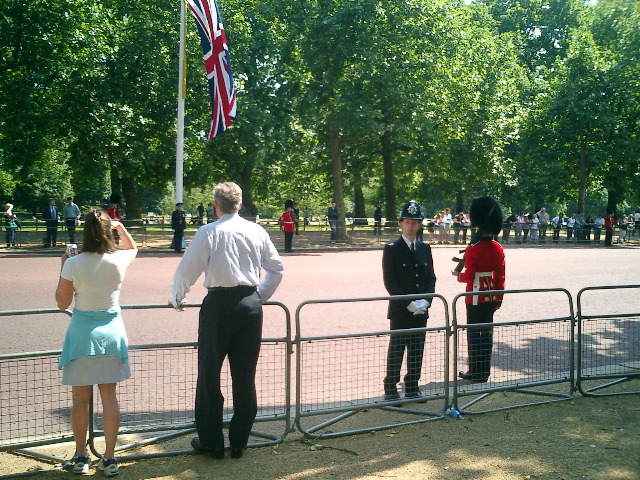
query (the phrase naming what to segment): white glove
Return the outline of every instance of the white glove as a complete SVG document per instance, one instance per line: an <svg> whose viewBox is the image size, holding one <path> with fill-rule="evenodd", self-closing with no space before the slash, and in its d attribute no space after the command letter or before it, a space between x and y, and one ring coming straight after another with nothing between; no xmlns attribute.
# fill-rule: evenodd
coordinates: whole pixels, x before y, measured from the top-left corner
<svg viewBox="0 0 640 480"><path fill-rule="evenodd" d="M406 308L415 315L420 315L424 314L429 307L431 303L426 299L420 299L411 302Z"/></svg>

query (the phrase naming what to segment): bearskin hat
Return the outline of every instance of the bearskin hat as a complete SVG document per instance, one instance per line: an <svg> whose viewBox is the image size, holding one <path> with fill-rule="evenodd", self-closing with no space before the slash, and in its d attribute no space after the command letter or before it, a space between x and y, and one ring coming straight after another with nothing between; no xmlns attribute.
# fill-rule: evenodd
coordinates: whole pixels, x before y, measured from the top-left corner
<svg viewBox="0 0 640 480"><path fill-rule="evenodd" d="M501 207L495 198L488 196L474 197L471 201L469 209L470 222L472 227L481 229L481 231L497 235L501 231L503 223L503 217Z"/></svg>

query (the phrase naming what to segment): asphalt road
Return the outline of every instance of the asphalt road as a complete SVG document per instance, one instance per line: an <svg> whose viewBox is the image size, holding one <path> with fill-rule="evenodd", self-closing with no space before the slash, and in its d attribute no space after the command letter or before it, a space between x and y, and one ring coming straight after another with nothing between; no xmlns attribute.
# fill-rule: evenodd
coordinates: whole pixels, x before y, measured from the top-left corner
<svg viewBox="0 0 640 480"><path fill-rule="evenodd" d="M640 284L640 254L638 247L554 246L506 247L507 289L536 289L559 288L568 290L574 300L582 288L591 286ZM272 300L283 303L290 311L293 319L300 302L317 299L371 298L387 295L382 280L381 264L382 250L378 248L358 251L300 252L283 255L286 276ZM37 254L21 254L0 256L1 282L0 311L55 308L54 295L60 268L60 257ZM388 329L385 301L306 305L300 312L300 323L303 336L376 331ZM127 273L121 292L121 305L166 304L172 277L180 257L174 254L142 251ZM131 345L195 341L197 336L197 308L192 308L180 314L169 308L125 311L124 317ZM62 314L34 315L0 317L1 353L13 353L60 349L69 318ZM507 297L495 321L527 320L567 314L570 301L563 292L516 294ZM450 274L457 248L449 246L437 246L432 249L437 278L436 291L451 305L454 297L464 289ZM599 292L585 297L584 308L615 308L623 312L639 312L640 300L636 289ZM286 336L285 318L281 307L270 306L265 309L265 336ZM441 300L437 298L432 307L428 326L440 326L446 323L446 308ZM187 299L194 303L200 302L205 294L201 276Z"/></svg>

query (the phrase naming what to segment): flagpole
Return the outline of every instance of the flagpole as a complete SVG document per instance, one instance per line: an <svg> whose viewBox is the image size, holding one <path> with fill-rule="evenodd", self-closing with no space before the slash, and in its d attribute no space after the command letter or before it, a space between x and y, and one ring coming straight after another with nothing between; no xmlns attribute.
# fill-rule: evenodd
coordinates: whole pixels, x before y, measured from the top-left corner
<svg viewBox="0 0 640 480"><path fill-rule="evenodd" d="M177 120L176 162L175 202L183 202L183 164L184 142L184 119L186 80L186 59L185 55L186 33L186 6L184 0L180 0L181 5L180 16L180 36L179 69L178 101Z"/></svg>

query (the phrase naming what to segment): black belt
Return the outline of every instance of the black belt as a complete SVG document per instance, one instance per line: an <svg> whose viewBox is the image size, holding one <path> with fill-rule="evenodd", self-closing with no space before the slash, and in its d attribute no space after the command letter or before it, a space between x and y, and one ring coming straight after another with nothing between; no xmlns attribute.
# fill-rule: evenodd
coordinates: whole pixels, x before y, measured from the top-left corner
<svg viewBox="0 0 640 480"><path fill-rule="evenodd" d="M255 286L243 285L237 285L239 286L229 287L208 287L208 291L226 291L243 290L247 290L256 291L257 287Z"/></svg>

